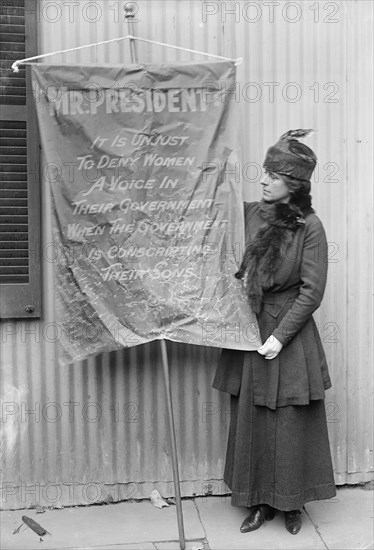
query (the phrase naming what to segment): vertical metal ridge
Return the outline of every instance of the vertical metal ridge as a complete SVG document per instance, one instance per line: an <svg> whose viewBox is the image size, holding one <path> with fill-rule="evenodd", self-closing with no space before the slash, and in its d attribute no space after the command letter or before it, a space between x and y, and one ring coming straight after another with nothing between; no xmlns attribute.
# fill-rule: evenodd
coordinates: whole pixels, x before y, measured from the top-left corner
<svg viewBox="0 0 374 550"><path fill-rule="evenodd" d="M348 433L348 472L356 472L359 463L364 463L364 468L370 467L372 460L372 448L373 438L370 423L373 416L372 399L360 401L364 385L366 393L372 391L373 378L367 381L366 372L372 369L373 358L365 344L360 345L360 341L365 342L372 341L373 313L368 297L372 294L372 286L373 258L367 250L373 250L372 217L373 191L371 186L364 185L372 169L372 143L373 133L372 120L364 109L352 110L348 112L349 121L354 129L348 140L348 157L352 160L348 167L349 180L348 193L348 202L353 210L348 220L349 257L348 284L348 333L352 339L351 346L347 349L348 363L354 365L355 369L348 369L347 383L348 389ZM368 53L373 51L373 41L372 26L374 6L360 1L354 6L348 6L349 14L348 24L350 28L361 27L357 37L351 34L347 49L348 79L347 86L352 96L352 104L372 105L373 74ZM372 434L366 439L368 433Z"/></svg>

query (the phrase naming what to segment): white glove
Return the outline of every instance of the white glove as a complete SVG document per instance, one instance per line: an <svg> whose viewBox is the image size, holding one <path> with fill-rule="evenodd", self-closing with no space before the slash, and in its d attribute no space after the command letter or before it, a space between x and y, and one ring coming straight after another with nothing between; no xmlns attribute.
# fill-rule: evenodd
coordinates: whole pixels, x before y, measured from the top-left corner
<svg viewBox="0 0 374 550"><path fill-rule="evenodd" d="M271 335L260 348L257 349L257 352L266 357L264 358L270 360L276 358L283 346L275 336Z"/></svg>

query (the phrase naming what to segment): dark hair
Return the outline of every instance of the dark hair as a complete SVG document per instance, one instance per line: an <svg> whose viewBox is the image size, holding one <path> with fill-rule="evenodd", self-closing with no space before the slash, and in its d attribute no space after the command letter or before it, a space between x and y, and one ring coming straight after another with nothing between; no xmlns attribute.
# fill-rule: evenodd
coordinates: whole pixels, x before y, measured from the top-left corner
<svg viewBox="0 0 374 550"><path fill-rule="evenodd" d="M287 175L282 175L287 186L288 186L290 194L290 202L296 205L302 211L309 211L313 212L312 205L312 198L310 194L311 186L310 181L293 178Z"/></svg>

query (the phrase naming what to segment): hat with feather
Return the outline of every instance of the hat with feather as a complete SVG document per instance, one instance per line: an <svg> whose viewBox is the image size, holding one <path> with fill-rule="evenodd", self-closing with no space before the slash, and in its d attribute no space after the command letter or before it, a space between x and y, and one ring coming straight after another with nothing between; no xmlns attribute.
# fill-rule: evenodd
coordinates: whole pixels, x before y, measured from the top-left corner
<svg viewBox="0 0 374 550"><path fill-rule="evenodd" d="M315 168L317 162L317 158L314 152L307 146L295 138L303 138L314 132L310 129L299 129L297 130L291 130L282 135L276 144L270 147L267 151L263 167L269 171L301 180L309 181Z"/></svg>

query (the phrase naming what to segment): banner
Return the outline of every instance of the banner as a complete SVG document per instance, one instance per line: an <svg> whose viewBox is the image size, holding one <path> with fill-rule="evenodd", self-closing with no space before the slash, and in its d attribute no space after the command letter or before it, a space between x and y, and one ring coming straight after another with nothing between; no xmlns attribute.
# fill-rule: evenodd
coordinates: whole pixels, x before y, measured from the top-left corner
<svg viewBox="0 0 374 550"><path fill-rule="evenodd" d="M165 338L177 342L254 351L261 344L256 319L247 302L241 282L234 278L243 253L244 225L239 170L235 141L237 128L234 112L235 65L231 62L216 63L115 66L73 66L40 64L32 66L33 89L37 110L44 156L43 175L51 188L54 217L54 243L44 252L55 265L58 338L63 350L62 363L83 359L94 354Z"/></svg>

